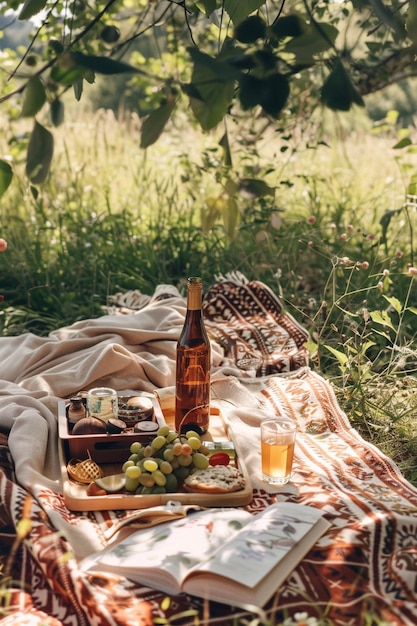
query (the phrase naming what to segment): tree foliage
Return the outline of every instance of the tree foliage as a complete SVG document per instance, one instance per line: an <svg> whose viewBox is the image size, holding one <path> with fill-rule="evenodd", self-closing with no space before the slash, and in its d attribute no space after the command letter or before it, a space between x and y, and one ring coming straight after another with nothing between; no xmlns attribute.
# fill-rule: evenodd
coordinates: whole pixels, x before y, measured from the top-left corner
<svg viewBox="0 0 417 626"><path fill-rule="evenodd" d="M0 3L0 11L10 20L33 21L34 34L31 43L16 61L12 69L3 61L7 88L0 100L3 106L12 104L21 117L33 118L33 129L27 145L26 174L32 185L41 185L47 177L53 157L53 127L65 122L63 95L71 89L76 100L81 100L86 83L93 84L98 74L110 78L125 73L142 86L145 95L141 147L145 149L158 140L180 103L186 102L196 122L206 131L214 129L230 116L257 116L278 125L286 110L297 112L300 90L311 109L318 105L341 111L364 105L364 96L416 73L417 21L417 1L352 0L345 2L322 0L111 0L90 3L86 0L26 0L23 5L17 0ZM165 53L175 56L181 61L157 75L151 68L153 55ZM4 160L0 160L0 195L5 192L13 177L12 167ZM229 146L225 135L221 145Z"/></svg>

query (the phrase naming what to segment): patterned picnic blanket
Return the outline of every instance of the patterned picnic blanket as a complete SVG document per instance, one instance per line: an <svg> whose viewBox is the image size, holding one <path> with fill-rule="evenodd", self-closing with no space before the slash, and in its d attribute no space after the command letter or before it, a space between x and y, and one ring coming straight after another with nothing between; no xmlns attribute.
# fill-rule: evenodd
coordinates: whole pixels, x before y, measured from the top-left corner
<svg viewBox="0 0 417 626"><path fill-rule="evenodd" d="M253 501L246 507L255 514L273 501L287 500L321 508L332 526L297 567L258 616L260 623L282 624L284 620L301 613L341 626L383 623L396 626L417 624L417 490L404 479L392 462L360 437L338 405L330 383L308 368L308 355L303 345L308 335L282 308L280 301L266 286L239 276L226 276L207 291L204 307L205 320L214 344L212 398L228 418L253 480ZM14 624L150 626L154 624L248 624L254 614L186 595L170 597L113 575L81 571L79 559L106 544L104 531L127 512L121 511L75 513L68 510L62 494L57 461L56 397L65 397L99 382L119 389L167 387L174 383L175 345L184 320L185 301L172 291L161 288L155 298L144 298L138 311L124 306L114 314L76 324L45 337L0 338L0 501L0 578L3 588L15 590L1 596L0 626ZM259 422L272 412L289 415L297 422L298 430L294 471L291 483L274 491L257 478L259 459Z"/></svg>

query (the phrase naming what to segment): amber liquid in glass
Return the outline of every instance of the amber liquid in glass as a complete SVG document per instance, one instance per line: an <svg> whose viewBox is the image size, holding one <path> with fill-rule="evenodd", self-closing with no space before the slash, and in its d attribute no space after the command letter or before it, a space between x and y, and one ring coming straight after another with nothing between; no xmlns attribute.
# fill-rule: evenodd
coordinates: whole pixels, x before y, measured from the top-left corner
<svg viewBox="0 0 417 626"><path fill-rule="evenodd" d="M294 449L294 442L285 444L278 444L262 441L261 446L262 470L263 474L278 482L286 482L291 473L293 463Z"/></svg>
<svg viewBox="0 0 417 626"><path fill-rule="evenodd" d="M204 432L209 429L210 379L210 363L211 359L210 344L204 325L201 308L202 298L202 282L199 277L188 278L187 309L185 323L177 345L176 364L176 394L175 429L180 432L182 427L188 425L196 425Z"/></svg>

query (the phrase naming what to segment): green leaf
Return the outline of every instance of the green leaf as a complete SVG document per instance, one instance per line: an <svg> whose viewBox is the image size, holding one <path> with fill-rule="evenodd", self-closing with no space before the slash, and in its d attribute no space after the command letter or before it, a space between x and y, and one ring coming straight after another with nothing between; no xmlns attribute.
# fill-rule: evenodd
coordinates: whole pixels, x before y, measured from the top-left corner
<svg viewBox="0 0 417 626"><path fill-rule="evenodd" d="M72 52L61 57L58 63L54 65L51 71L51 79L58 84L67 85L71 85L82 79L86 69L76 64L73 57Z"/></svg>
<svg viewBox="0 0 417 626"><path fill-rule="evenodd" d="M232 155L230 147L228 134L227 131L226 131L219 142L219 144L223 149L223 157L224 165L227 167L232 167L233 163L232 162Z"/></svg>
<svg viewBox="0 0 417 626"><path fill-rule="evenodd" d="M333 110L349 111L353 104L364 106L364 102L361 96L354 86L342 62L337 59L333 69L323 85L321 93L321 100L325 106Z"/></svg>
<svg viewBox="0 0 417 626"><path fill-rule="evenodd" d="M250 178L245 178L240 180L240 191L253 197L275 196L275 188L271 187L264 181L260 179Z"/></svg>
<svg viewBox="0 0 417 626"><path fill-rule="evenodd" d="M223 205L223 222L226 233L229 239L233 239L238 225L240 216L238 204L234 198L228 197L226 201Z"/></svg>
<svg viewBox="0 0 417 626"><path fill-rule="evenodd" d="M52 124L57 127L63 123L64 119L64 112L65 110L63 102L58 97L51 102L50 109L50 113Z"/></svg>
<svg viewBox="0 0 417 626"><path fill-rule="evenodd" d="M216 9L217 8L217 4L216 0L200 0L195 3L198 8L207 16L209 17Z"/></svg>
<svg viewBox="0 0 417 626"><path fill-rule="evenodd" d="M417 308L415 307L408 307L407 310L408 311L416 315L417 315Z"/></svg>
<svg viewBox="0 0 417 626"><path fill-rule="evenodd" d="M235 29L234 35L237 40L242 43L252 43L259 39L264 39L266 34L266 23L259 15L254 15L247 18L243 21L238 24Z"/></svg>
<svg viewBox="0 0 417 626"><path fill-rule="evenodd" d="M47 0L26 0L20 13L18 19L21 20L29 20L33 16L37 14L44 9L45 5L47 4Z"/></svg>
<svg viewBox="0 0 417 626"><path fill-rule="evenodd" d="M280 74L273 74L261 79L245 73L241 78L240 83L239 98L243 109L247 110L252 108L258 104L263 108L265 112L276 118L277 118L285 105L289 95L290 91L288 80L286 77Z"/></svg>
<svg viewBox="0 0 417 626"><path fill-rule="evenodd" d="M402 212L402 208L398 209L394 209L385 211L379 222L382 228L382 236L381 238L383 242L387 242L387 236L388 230L392 217L398 213Z"/></svg>
<svg viewBox="0 0 417 626"><path fill-rule="evenodd" d="M209 232L213 227L219 215L222 211L223 206L225 201L224 197L220 196L214 197L208 197L206 200L206 204L202 206L200 213L200 217L202 229L205 234Z"/></svg>
<svg viewBox="0 0 417 626"><path fill-rule="evenodd" d="M44 182L48 174L53 155L54 146L54 142L52 134L35 120L35 124L29 141L26 164L26 174L32 184L40 184Z"/></svg>
<svg viewBox="0 0 417 626"><path fill-rule="evenodd" d="M370 316L372 320L376 323L391 328L392 330L396 330L395 329L389 316L387 312L385 311L370 311Z"/></svg>
<svg viewBox="0 0 417 626"><path fill-rule="evenodd" d="M194 50L190 51L194 64L191 84L183 88L189 98L190 106L203 130L210 130L216 127L224 117L234 97L235 83L234 78L241 74L228 63L213 58Z"/></svg>
<svg viewBox="0 0 417 626"><path fill-rule="evenodd" d="M44 86L41 80L38 76L32 76L29 80L24 91L24 98L20 117L31 117L35 116L45 103L46 99L46 95Z"/></svg>
<svg viewBox="0 0 417 626"><path fill-rule="evenodd" d="M330 346L326 345L323 346L336 357L339 363L342 367L345 366L348 361L348 356L344 353Z"/></svg>
<svg viewBox="0 0 417 626"><path fill-rule="evenodd" d="M375 14L381 22L385 24L392 30L401 38L404 38L404 28L400 21L396 19L395 15L386 5L382 0L367 0L373 9Z"/></svg>
<svg viewBox="0 0 417 626"><path fill-rule="evenodd" d="M0 160L0 196L1 198L8 188L12 180L13 176L13 171L9 163L3 160Z"/></svg>
<svg viewBox="0 0 417 626"><path fill-rule="evenodd" d="M394 297L391 297L384 295L385 300L386 300L397 313L400 314L402 310L402 305L398 298Z"/></svg>
<svg viewBox="0 0 417 626"><path fill-rule="evenodd" d="M417 0L409 0L408 9L408 13L405 26L406 26L406 30L410 38L415 46L417 43Z"/></svg>
<svg viewBox="0 0 417 626"><path fill-rule="evenodd" d="M329 24L322 23L318 23L313 25L306 25L305 32L299 36L291 39L285 44L284 48L285 52L289 53L294 55L296 64L310 64L314 61L314 56L328 50L334 43L339 32L335 27Z"/></svg>
<svg viewBox="0 0 417 626"><path fill-rule="evenodd" d="M290 15L279 18L271 27L271 31L279 40L287 37L299 37L308 31L307 22L306 17L297 14Z"/></svg>
<svg viewBox="0 0 417 626"><path fill-rule="evenodd" d="M140 148L146 148L155 143L163 131L168 121L175 106L176 101L176 97L170 97L157 109L149 114L143 123L141 130L141 135Z"/></svg>
<svg viewBox="0 0 417 626"><path fill-rule="evenodd" d="M408 146L412 145L412 141L407 137L406 137L402 139L393 146L393 149L401 149Z"/></svg>
<svg viewBox="0 0 417 626"><path fill-rule="evenodd" d="M194 63L194 68L193 79L196 71L205 70L211 73L218 80L224 82L234 80L238 80L241 74L239 70L234 67L233 63L233 56L228 57L228 60L224 60L220 57L215 58L194 48L189 48L188 51ZM230 54L229 49L227 54ZM196 77L198 78L198 73Z"/></svg>
<svg viewBox="0 0 417 626"><path fill-rule="evenodd" d="M407 187L407 194L410 195L417 195L417 175L415 174L413 175L412 175L409 183Z"/></svg>
<svg viewBox="0 0 417 626"><path fill-rule="evenodd" d="M74 61L78 65L86 69L88 69L98 74L111 75L130 72L133 73L144 73L131 65L102 56L88 55L76 51L71 53Z"/></svg>
<svg viewBox="0 0 417 626"><path fill-rule="evenodd" d="M243 21L247 17L252 13L257 10L263 5L265 4L265 0L224 0L223 5L225 10L228 14L233 24L236 25Z"/></svg>

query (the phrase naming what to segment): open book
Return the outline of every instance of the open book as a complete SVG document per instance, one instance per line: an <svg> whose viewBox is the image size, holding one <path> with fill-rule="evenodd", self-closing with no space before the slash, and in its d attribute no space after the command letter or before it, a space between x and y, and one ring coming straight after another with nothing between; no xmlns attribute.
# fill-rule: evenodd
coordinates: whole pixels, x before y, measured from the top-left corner
<svg viewBox="0 0 417 626"><path fill-rule="evenodd" d="M175 596L183 592L238 607L263 606L330 525L322 516L322 512L314 508L290 503L275 503L255 516L241 509L214 509L195 512L181 519L138 531L119 543L109 547L87 559L83 565L85 569L112 572Z"/></svg>

